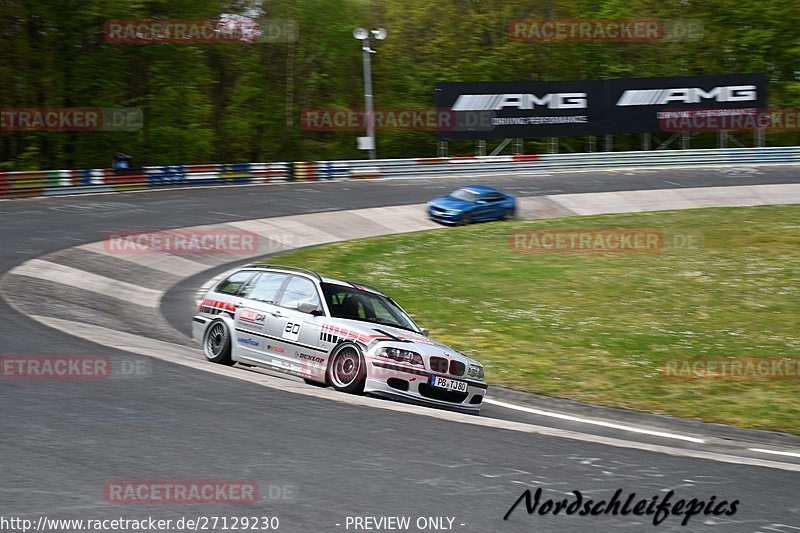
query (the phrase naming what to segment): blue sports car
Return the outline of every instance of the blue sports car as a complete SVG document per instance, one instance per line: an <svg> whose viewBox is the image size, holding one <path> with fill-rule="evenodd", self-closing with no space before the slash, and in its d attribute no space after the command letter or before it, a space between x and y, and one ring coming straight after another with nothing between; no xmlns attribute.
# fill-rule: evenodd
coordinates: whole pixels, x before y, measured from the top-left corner
<svg viewBox="0 0 800 533"><path fill-rule="evenodd" d="M428 203L428 215L434 221L445 224L458 224L465 225L472 222L496 220L512 220L516 214L516 198L512 195L504 193L496 189L484 186L469 186L457 190L446 196L437 197Z"/></svg>

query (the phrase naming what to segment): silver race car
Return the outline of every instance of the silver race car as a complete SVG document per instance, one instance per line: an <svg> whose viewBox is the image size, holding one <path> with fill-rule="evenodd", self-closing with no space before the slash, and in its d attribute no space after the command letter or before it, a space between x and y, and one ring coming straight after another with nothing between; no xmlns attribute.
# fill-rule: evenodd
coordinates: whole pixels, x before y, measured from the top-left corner
<svg viewBox="0 0 800 533"><path fill-rule="evenodd" d="M306 269L262 264L249 264L235 271L208 291L193 318L193 336L202 346L208 361L229 365L236 362L280 371L302 377L311 385L329 385L342 392L361 393L478 414L487 390L481 363L449 347L431 340L393 300L379 290L363 284L326 278Z"/></svg>

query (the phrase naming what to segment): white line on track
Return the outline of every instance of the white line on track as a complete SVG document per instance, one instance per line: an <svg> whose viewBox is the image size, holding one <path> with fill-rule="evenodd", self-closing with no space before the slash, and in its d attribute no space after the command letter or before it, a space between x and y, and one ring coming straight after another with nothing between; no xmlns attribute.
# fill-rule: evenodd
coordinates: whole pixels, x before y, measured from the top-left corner
<svg viewBox="0 0 800 533"><path fill-rule="evenodd" d="M673 433L651 430L619 424L611 422L586 418L560 413L533 408L525 407L485 398L484 403L494 405L505 408L543 416L581 423L588 424L626 431L666 438L681 440L696 443L707 443L704 439L697 438Z"/></svg>
<svg viewBox="0 0 800 533"><path fill-rule="evenodd" d="M752 451L762 453L779 455L800 458L800 453L774 450L763 449L759 448L748 448L749 451Z"/></svg>

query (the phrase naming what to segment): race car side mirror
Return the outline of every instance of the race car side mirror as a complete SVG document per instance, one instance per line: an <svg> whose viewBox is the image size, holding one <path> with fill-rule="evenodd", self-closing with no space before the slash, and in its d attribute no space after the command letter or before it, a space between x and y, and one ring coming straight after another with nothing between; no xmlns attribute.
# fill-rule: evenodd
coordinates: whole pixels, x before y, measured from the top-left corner
<svg viewBox="0 0 800 533"><path fill-rule="evenodd" d="M316 304L309 302L302 302L297 305L298 311L316 316L321 316L322 312Z"/></svg>
<svg viewBox="0 0 800 533"><path fill-rule="evenodd" d="M429 333L429 329L425 328L422 328L421 331L422 335L426 337L428 337Z"/></svg>

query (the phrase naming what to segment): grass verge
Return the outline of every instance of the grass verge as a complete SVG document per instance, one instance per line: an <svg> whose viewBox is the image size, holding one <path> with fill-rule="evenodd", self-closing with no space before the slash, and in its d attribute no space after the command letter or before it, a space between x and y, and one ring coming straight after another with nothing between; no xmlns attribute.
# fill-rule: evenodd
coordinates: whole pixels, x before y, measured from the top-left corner
<svg viewBox="0 0 800 533"><path fill-rule="evenodd" d="M325 275L374 284L391 294L434 337L484 362L489 382L536 393L615 407L800 434L800 379L705 379L679 380L666 378L661 367L667 358L732 357L800 357L800 206L736 207L486 224L430 232L341 243L285 254L277 262L314 269ZM621 229L656 229L668 233L689 231L702 233L702 246L665 248L658 253L518 253L508 244L511 230L552 230Z"/></svg>

